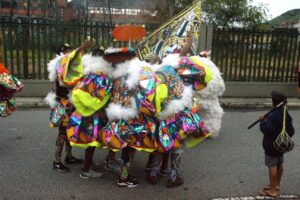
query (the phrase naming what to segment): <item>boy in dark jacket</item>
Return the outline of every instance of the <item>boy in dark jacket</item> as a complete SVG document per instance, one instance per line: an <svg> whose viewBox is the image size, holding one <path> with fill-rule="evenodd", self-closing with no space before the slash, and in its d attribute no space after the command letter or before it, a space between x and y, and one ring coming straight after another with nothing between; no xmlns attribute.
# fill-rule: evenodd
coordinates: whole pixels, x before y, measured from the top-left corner
<svg viewBox="0 0 300 200"><path fill-rule="evenodd" d="M279 152L274 148L273 143L282 130L283 122L283 118L284 104L278 107L279 104L288 100L282 93L275 91L271 92L273 108L277 108L275 110L266 116L262 116L258 119L260 119L260 129L263 134L263 139L262 143L265 153L265 164L269 169L269 178L270 184L261 191L260 194L263 195L274 197L278 196L279 193L281 177L283 172L283 163L284 159L283 154ZM294 129L291 116L286 112L286 131L291 138L294 134Z"/></svg>

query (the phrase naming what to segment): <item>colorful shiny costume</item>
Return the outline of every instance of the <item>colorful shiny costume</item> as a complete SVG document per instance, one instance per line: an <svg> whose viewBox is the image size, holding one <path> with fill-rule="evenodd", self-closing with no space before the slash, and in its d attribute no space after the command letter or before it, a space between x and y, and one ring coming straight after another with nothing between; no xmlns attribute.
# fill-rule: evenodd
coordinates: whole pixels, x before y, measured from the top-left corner
<svg viewBox="0 0 300 200"><path fill-rule="evenodd" d="M114 86L111 99L106 112L109 122L104 128L105 137L103 141L106 145L115 150L121 149L127 146L140 150L151 151L156 150L160 152L168 151L174 148L180 147L184 140L188 138L190 146L193 146L205 138L210 135L209 130L201 119L199 113L202 107L194 101L193 93L204 88L212 78L204 75L211 74L210 69L205 70L205 66L200 66L190 61L185 57L181 58L177 55L176 57L168 58L159 66L152 66L135 58L126 61L116 65L116 69L113 74Z"/></svg>
<svg viewBox="0 0 300 200"><path fill-rule="evenodd" d="M208 59L197 56L187 57L179 57L179 54L173 54L166 57L160 65L151 65L134 57L128 58L124 55L135 51L127 48L108 49L105 54L114 56L105 59L101 57L94 58L86 54L83 59L78 58L76 62L80 67L76 66L74 71L70 66L63 64L69 60L61 57L60 64L56 69L62 82L69 80L67 85L75 85L70 94L75 111L70 117L68 125L68 137L72 145L84 147L93 146L97 147L106 146L115 151L128 146L138 150L144 150L148 152L155 151L163 152L180 147L186 139L189 147L195 145L210 135L217 135L219 131L223 112L217 98L225 91L224 83L218 70L212 62ZM115 62L115 60L125 58L125 62Z"/></svg>
<svg viewBox="0 0 300 200"><path fill-rule="evenodd" d="M24 86L17 78L10 74L10 73L0 62L0 115L1 117L5 117L11 114L12 112L16 110L15 100L13 99L13 95L17 92L19 92Z"/></svg>
<svg viewBox="0 0 300 200"><path fill-rule="evenodd" d="M58 80L70 88L69 99L73 108L71 114L67 118L67 136L72 146L78 146L87 149L105 147L113 151L122 150L122 162L119 180L126 180L132 178L129 173L129 169L135 150L140 150L156 153L150 176L156 176L162 153L169 152L171 156L171 167L169 175L169 181L173 182L180 179L178 175L179 162L185 146L192 147L211 135L217 136L220 128L223 111L218 101L218 96L223 94L225 86L217 67L208 59L197 56L181 57L177 54L168 55L160 65L151 65L137 58L133 49L127 48L115 48L106 50L103 56L96 56L87 55L76 58L74 69L68 63L69 57L65 56L53 61L55 72L49 74L57 74ZM62 101L55 105L63 105ZM64 106L57 106L63 108Z"/></svg>
<svg viewBox="0 0 300 200"><path fill-rule="evenodd" d="M68 100L71 104L73 108L69 115L65 116L65 120L67 116L67 136L72 146L78 146L83 148L92 147L99 147L103 145L100 143L101 127L105 125L106 121L105 113L100 109L107 104L111 96L112 84L107 74L109 73L108 69L110 64L106 62L100 57L93 57L90 55L86 55L82 57L79 55L72 61L72 65L68 65L75 51L74 51L67 55L64 55L51 61L50 64L52 63L54 72L49 74L56 74L61 83L70 89L68 96Z"/></svg>
<svg viewBox="0 0 300 200"><path fill-rule="evenodd" d="M184 140L189 140L188 145L193 146L211 134L217 135L220 128L221 119L223 112L217 99L224 91L224 83L217 68L208 59L197 56L179 58L178 53L166 57L161 64L153 66L134 57L123 62L117 63L112 67L113 60L105 61L102 57L94 58L89 55L84 56L83 63L79 57L77 61L82 67L74 67L81 70L73 70L65 63L66 57L60 58L57 69L59 80L64 82L68 76L68 85L75 85L70 94L72 104L76 110L70 116L68 124L68 137L72 145L84 147L90 146L106 146L113 150L119 150L127 146L140 150L161 152L168 151L175 147L180 147ZM133 49L108 49L106 53L121 57L124 52L129 53ZM72 75L68 75L68 69Z"/></svg>

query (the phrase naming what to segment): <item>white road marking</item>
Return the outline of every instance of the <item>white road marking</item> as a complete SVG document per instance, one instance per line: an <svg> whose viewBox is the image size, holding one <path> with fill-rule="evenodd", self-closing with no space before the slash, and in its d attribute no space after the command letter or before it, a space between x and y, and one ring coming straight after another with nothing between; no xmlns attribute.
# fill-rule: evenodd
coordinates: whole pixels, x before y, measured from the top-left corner
<svg viewBox="0 0 300 200"><path fill-rule="evenodd" d="M270 200L274 199L279 200L291 199L300 200L299 196L295 195L291 195L285 194L287 195L280 195L276 198L265 196L256 196L240 197L235 197L219 198L214 198L210 200Z"/></svg>

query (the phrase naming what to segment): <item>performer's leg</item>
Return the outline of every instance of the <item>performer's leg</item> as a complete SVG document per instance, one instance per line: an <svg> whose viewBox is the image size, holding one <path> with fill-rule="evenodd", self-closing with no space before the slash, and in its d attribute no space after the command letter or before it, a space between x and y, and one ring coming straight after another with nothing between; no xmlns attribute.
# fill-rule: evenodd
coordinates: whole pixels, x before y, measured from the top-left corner
<svg viewBox="0 0 300 200"><path fill-rule="evenodd" d="M105 162L105 168L106 170L111 171L115 173L119 173L120 172L120 168L121 162L118 160L117 160L115 156L117 154L114 151L110 150L109 151L106 157Z"/></svg>
<svg viewBox="0 0 300 200"><path fill-rule="evenodd" d="M71 157L72 155L72 146L71 146L69 141L66 139L65 144L65 153L67 157Z"/></svg>
<svg viewBox="0 0 300 200"><path fill-rule="evenodd" d="M72 153L72 148L68 139L67 138L66 127L65 127L61 125L59 127L59 133L62 137L63 141L64 139L65 149L65 155L66 153L65 162L67 164L79 164L83 163L83 159L79 159L73 156ZM62 153L62 148L61 151ZM60 156L61 158L61 153Z"/></svg>
<svg viewBox="0 0 300 200"><path fill-rule="evenodd" d="M167 187L175 187L183 184L184 183L183 179L179 176L179 168L180 162L184 147L183 146L179 148L177 148L172 150L170 158L171 160L171 169L169 173L169 178L168 182Z"/></svg>
<svg viewBox="0 0 300 200"><path fill-rule="evenodd" d="M121 158L123 162L121 168L118 184L118 186L123 187L135 187L139 185L139 184L133 176L129 175L129 168L131 164L136 150L130 147L124 147L126 148L122 149L122 153Z"/></svg>
<svg viewBox="0 0 300 200"><path fill-rule="evenodd" d="M61 161L61 159L64 143L66 140L65 127L61 126L59 126L58 129L59 132L56 140L55 155L55 159L53 163L53 169L60 172L69 172L69 168L63 165Z"/></svg>
<svg viewBox="0 0 300 200"><path fill-rule="evenodd" d="M171 153L170 152L170 151L163 153L163 157L162 164L160 171L160 175L163 176L167 176L169 168L168 170L168 166Z"/></svg>
<svg viewBox="0 0 300 200"><path fill-rule="evenodd" d="M162 160L163 156L163 154L162 153L154 152L156 153L152 153L152 161L150 167L150 171L147 175L147 180L149 183L154 185L157 184L158 180L158 175Z"/></svg>
<svg viewBox="0 0 300 200"><path fill-rule="evenodd" d="M153 160L155 156L154 153L149 153L148 159L146 167L146 171L150 171L151 169L151 165L152 167Z"/></svg>
<svg viewBox="0 0 300 200"><path fill-rule="evenodd" d="M91 167L93 163L93 157L95 149L95 147L88 147L85 151L85 159L82 171L80 173L80 177L83 178L98 178L103 176L103 174L99 172L96 172L91 169Z"/></svg>

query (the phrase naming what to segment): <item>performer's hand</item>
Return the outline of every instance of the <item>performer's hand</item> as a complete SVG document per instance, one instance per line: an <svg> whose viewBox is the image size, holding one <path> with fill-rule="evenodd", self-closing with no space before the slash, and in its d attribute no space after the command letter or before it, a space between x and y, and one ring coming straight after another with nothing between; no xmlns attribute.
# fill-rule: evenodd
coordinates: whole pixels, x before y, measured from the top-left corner
<svg viewBox="0 0 300 200"><path fill-rule="evenodd" d="M83 49L88 48L92 46L92 40L88 39L87 39L80 45L79 49L81 50L85 50Z"/></svg>
<svg viewBox="0 0 300 200"><path fill-rule="evenodd" d="M193 34L191 30L190 29L187 33L187 37L188 37L192 39L193 39Z"/></svg>
<svg viewBox="0 0 300 200"><path fill-rule="evenodd" d="M83 44L81 45L82 49L88 48L92 46L93 41L88 39L89 40L85 40Z"/></svg>
<svg viewBox="0 0 300 200"><path fill-rule="evenodd" d="M265 115L263 115L258 118L260 120L264 120L266 118Z"/></svg>

